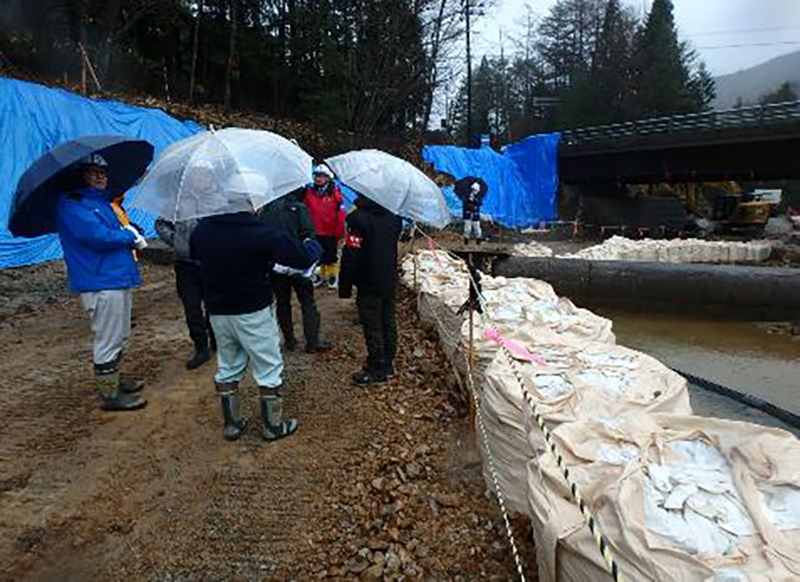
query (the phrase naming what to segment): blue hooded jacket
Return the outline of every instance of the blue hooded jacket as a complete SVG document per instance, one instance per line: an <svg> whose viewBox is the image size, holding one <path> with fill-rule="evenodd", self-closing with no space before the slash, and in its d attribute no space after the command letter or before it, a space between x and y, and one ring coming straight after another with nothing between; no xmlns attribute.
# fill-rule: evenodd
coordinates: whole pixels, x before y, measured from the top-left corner
<svg viewBox="0 0 800 582"><path fill-rule="evenodd" d="M82 188L60 196L57 209L57 225L68 273L69 290L74 293L129 289L138 286L141 281L133 254L134 234L122 228L110 204L107 191L91 188Z"/></svg>

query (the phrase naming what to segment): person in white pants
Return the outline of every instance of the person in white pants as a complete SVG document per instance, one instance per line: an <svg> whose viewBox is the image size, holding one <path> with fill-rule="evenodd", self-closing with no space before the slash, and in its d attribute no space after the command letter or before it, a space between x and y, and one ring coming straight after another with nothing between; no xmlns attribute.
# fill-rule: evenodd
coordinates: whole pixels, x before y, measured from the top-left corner
<svg viewBox="0 0 800 582"><path fill-rule="evenodd" d="M134 255L135 249L143 249L148 243L133 226L123 224L111 204L112 195L107 189L107 163L101 156L94 154L81 161L73 170L86 186L67 191L60 196L56 213L57 228L64 253L70 290L81 296L81 302L89 317L93 336L93 358L96 387L103 410L120 411L135 410L145 406L148 402L138 393L143 387L142 383L120 378L119 362L131 329L132 289L140 285L140 278Z"/></svg>

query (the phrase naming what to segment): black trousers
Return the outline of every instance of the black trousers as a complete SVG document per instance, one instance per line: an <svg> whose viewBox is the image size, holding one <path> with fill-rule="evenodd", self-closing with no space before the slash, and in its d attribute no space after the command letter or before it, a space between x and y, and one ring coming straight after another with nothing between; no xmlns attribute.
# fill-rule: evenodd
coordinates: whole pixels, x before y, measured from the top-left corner
<svg viewBox="0 0 800 582"><path fill-rule="evenodd" d="M335 236L317 236L316 239L322 248L322 253L320 261L320 265L335 265L338 261L338 242Z"/></svg>
<svg viewBox="0 0 800 582"><path fill-rule="evenodd" d="M313 282L306 277L271 273L270 278L276 300L276 309L278 322L284 337L285 342L291 344L295 343L291 301L293 289L300 303L302 315L304 335L307 346L315 346L319 343L320 325L320 316L315 303Z"/></svg>
<svg viewBox="0 0 800 582"><path fill-rule="evenodd" d="M397 349L396 300L394 293L387 295L375 295L359 292L356 301L359 315L359 319L363 329L368 355L365 370L372 372L385 372L393 365Z"/></svg>
<svg viewBox="0 0 800 582"><path fill-rule="evenodd" d="M209 347L209 341L213 349L215 344L209 316L204 307L204 287L200 265L184 261L175 261L175 268L177 292L183 304L187 326L189 330L190 337L194 344L196 349L205 349Z"/></svg>

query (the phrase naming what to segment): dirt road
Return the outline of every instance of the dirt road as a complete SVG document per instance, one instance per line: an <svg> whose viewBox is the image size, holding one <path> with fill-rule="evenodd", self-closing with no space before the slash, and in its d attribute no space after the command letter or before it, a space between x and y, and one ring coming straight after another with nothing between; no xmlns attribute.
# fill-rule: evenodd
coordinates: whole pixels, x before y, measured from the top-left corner
<svg viewBox="0 0 800 582"><path fill-rule="evenodd" d="M349 376L361 363L363 348L353 305L324 291L319 298L325 330L338 347L327 355L290 354L287 359L287 398L301 425L296 437L270 445L260 440L255 422L241 441L229 444L221 439L218 405L212 386L213 364L191 373L183 368L190 346L169 267L145 267L145 287L136 295L134 336L124 366L146 376L149 406L141 412L113 415L96 410L90 375L90 342L87 323L76 300L59 295L18 309L0 321L0 510L0 578L39 580L177 580L354 578L510 579L513 569L497 505L485 498L472 433L466 430L461 408L433 339L419 329L408 297L400 301L401 347L398 378L380 388L364 390L349 385ZM256 391L248 382L248 415L256 421ZM534 573L532 548L524 542L529 575ZM518 537L526 538L524 520L519 520Z"/></svg>

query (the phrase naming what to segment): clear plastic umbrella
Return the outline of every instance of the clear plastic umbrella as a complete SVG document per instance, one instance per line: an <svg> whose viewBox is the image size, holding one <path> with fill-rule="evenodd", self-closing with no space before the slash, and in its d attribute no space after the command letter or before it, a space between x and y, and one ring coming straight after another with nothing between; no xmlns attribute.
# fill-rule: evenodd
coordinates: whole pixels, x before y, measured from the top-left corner
<svg viewBox="0 0 800 582"><path fill-rule="evenodd" d="M326 162L342 183L398 215L409 219L426 223L437 228L442 228L448 224L450 217L443 194L436 184L422 172L407 161L378 150L360 150L329 158Z"/></svg>
<svg viewBox="0 0 800 582"><path fill-rule="evenodd" d="M132 203L133 206L175 222L220 214L255 210L284 195L308 184L311 178L312 158L296 144L278 135L264 131L234 128L205 132L177 142L165 150L155 165L144 178Z"/></svg>

